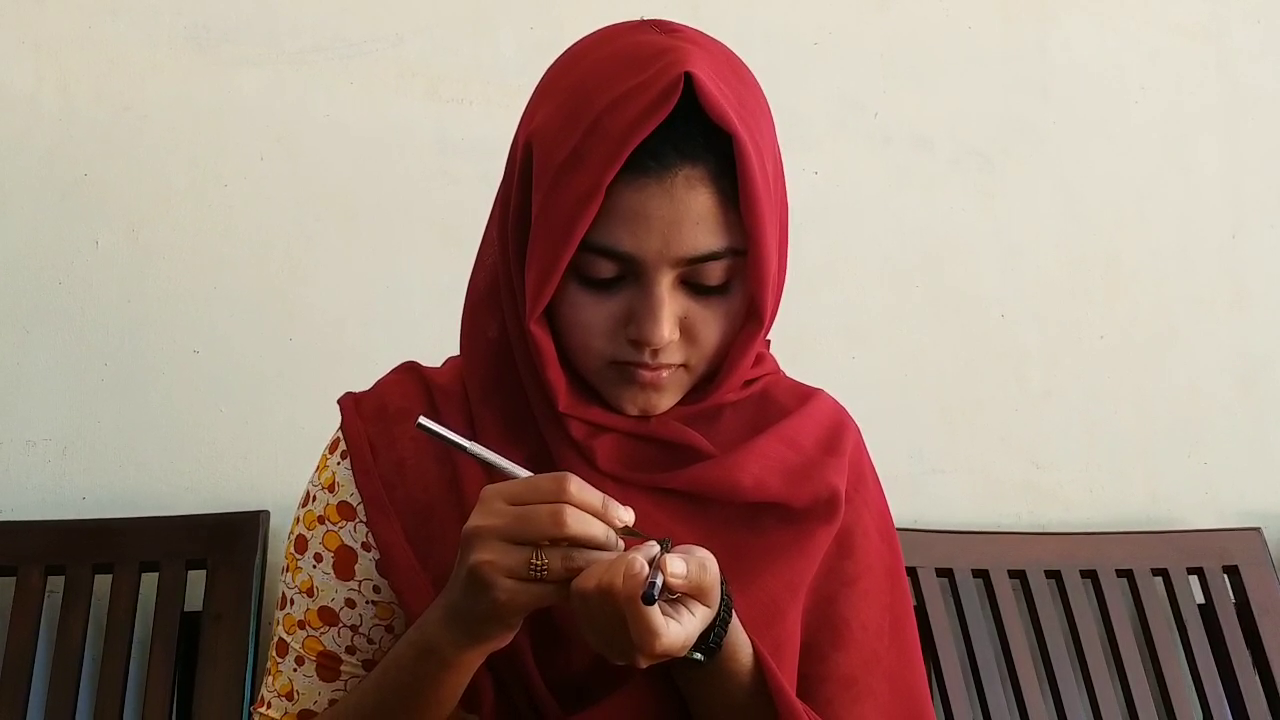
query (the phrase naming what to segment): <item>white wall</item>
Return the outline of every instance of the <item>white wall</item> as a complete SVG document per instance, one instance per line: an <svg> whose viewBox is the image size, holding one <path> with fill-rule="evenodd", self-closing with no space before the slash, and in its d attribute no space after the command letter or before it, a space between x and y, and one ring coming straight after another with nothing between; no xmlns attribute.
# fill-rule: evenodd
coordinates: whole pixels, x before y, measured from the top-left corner
<svg viewBox="0 0 1280 720"><path fill-rule="evenodd" d="M876 2L393 2L368 10L343 1L11 1L0 4L0 519L271 509L274 549L337 416L334 399L408 357L434 361L453 351L464 284L519 112L542 70L566 44L599 25L632 16L667 16L703 27L735 47L755 69L776 108L794 205L792 274L774 345L791 374L831 389L863 423L900 524L976 528L1145 528L1261 524L1280 542L1280 102L1280 4L1270 0Z"/></svg>

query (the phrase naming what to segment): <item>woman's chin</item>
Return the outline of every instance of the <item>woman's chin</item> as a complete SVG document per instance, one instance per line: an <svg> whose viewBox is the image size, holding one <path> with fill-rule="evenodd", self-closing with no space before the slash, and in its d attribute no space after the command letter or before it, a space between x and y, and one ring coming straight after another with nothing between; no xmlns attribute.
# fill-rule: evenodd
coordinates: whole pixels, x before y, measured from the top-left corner
<svg viewBox="0 0 1280 720"><path fill-rule="evenodd" d="M684 395L666 392L652 392L634 391L609 395L605 396L606 402L617 412L623 415L634 417L653 417L665 413L677 404Z"/></svg>

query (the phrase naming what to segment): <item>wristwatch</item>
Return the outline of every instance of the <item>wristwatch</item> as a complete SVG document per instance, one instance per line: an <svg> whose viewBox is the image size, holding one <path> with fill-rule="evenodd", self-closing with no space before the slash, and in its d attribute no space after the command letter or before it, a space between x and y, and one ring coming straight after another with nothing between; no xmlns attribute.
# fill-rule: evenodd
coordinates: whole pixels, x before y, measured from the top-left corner
<svg viewBox="0 0 1280 720"><path fill-rule="evenodd" d="M722 574L721 581L721 595L716 617L702 633L684 657L688 660L701 664L709 663L720 651L729 630L733 618L734 610L733 601L726 582Z"/></svg>

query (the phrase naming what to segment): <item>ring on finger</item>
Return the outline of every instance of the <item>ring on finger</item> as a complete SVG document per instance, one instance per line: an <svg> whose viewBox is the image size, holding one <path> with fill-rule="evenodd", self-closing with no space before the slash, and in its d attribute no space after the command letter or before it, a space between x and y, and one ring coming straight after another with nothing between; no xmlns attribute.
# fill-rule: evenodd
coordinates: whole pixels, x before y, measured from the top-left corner
<svg viewBox="0 0 1280 720"><path fill-rule="evenodd" d="M550 563L548 558L542 546L533 546L532 550L532 554L528 564L528 575L532 580L539 581L545 580L548 576Z"/></svg>

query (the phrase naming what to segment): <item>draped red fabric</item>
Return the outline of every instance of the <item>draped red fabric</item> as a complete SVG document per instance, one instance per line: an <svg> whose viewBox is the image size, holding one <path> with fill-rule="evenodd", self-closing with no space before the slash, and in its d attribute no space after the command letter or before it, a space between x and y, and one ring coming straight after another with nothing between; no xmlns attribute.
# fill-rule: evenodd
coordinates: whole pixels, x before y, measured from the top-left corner
<svg viewBox="0 0 1280 720"><path fill-rule="evenodd" d="M604 27L574 44L553 63L536 89L519 124L472 273L462 316L460 353L437 368L403 363L365 392L345 394L339 401L353 471L380 554L380 569L412 620L422 614L453 571L459 533L484 485L499 479L492 470L414 429L416 416L424 414L538 472L569 470L636 509L639 528L710 549L718 558L784 718L933 718L901 550L882 490L857 427L831 396L784 376L765 339L778 309L786 267L788 211L782 163L770 108L753 74L732 51L706 34L673 22L643 20ZM752 302L749 318L715 379L673 409L654 418L624 417L600 405L571 384L558 358L543 312L608 185L632 149L666 117L689 82L710 117L734 137ZM672 718L687 713L668 673L661 665L642 671L610 665L586 646L566 609L552 609L530 616L513 642L489 658L464 695L462 708L485 718Z"/></svg>

